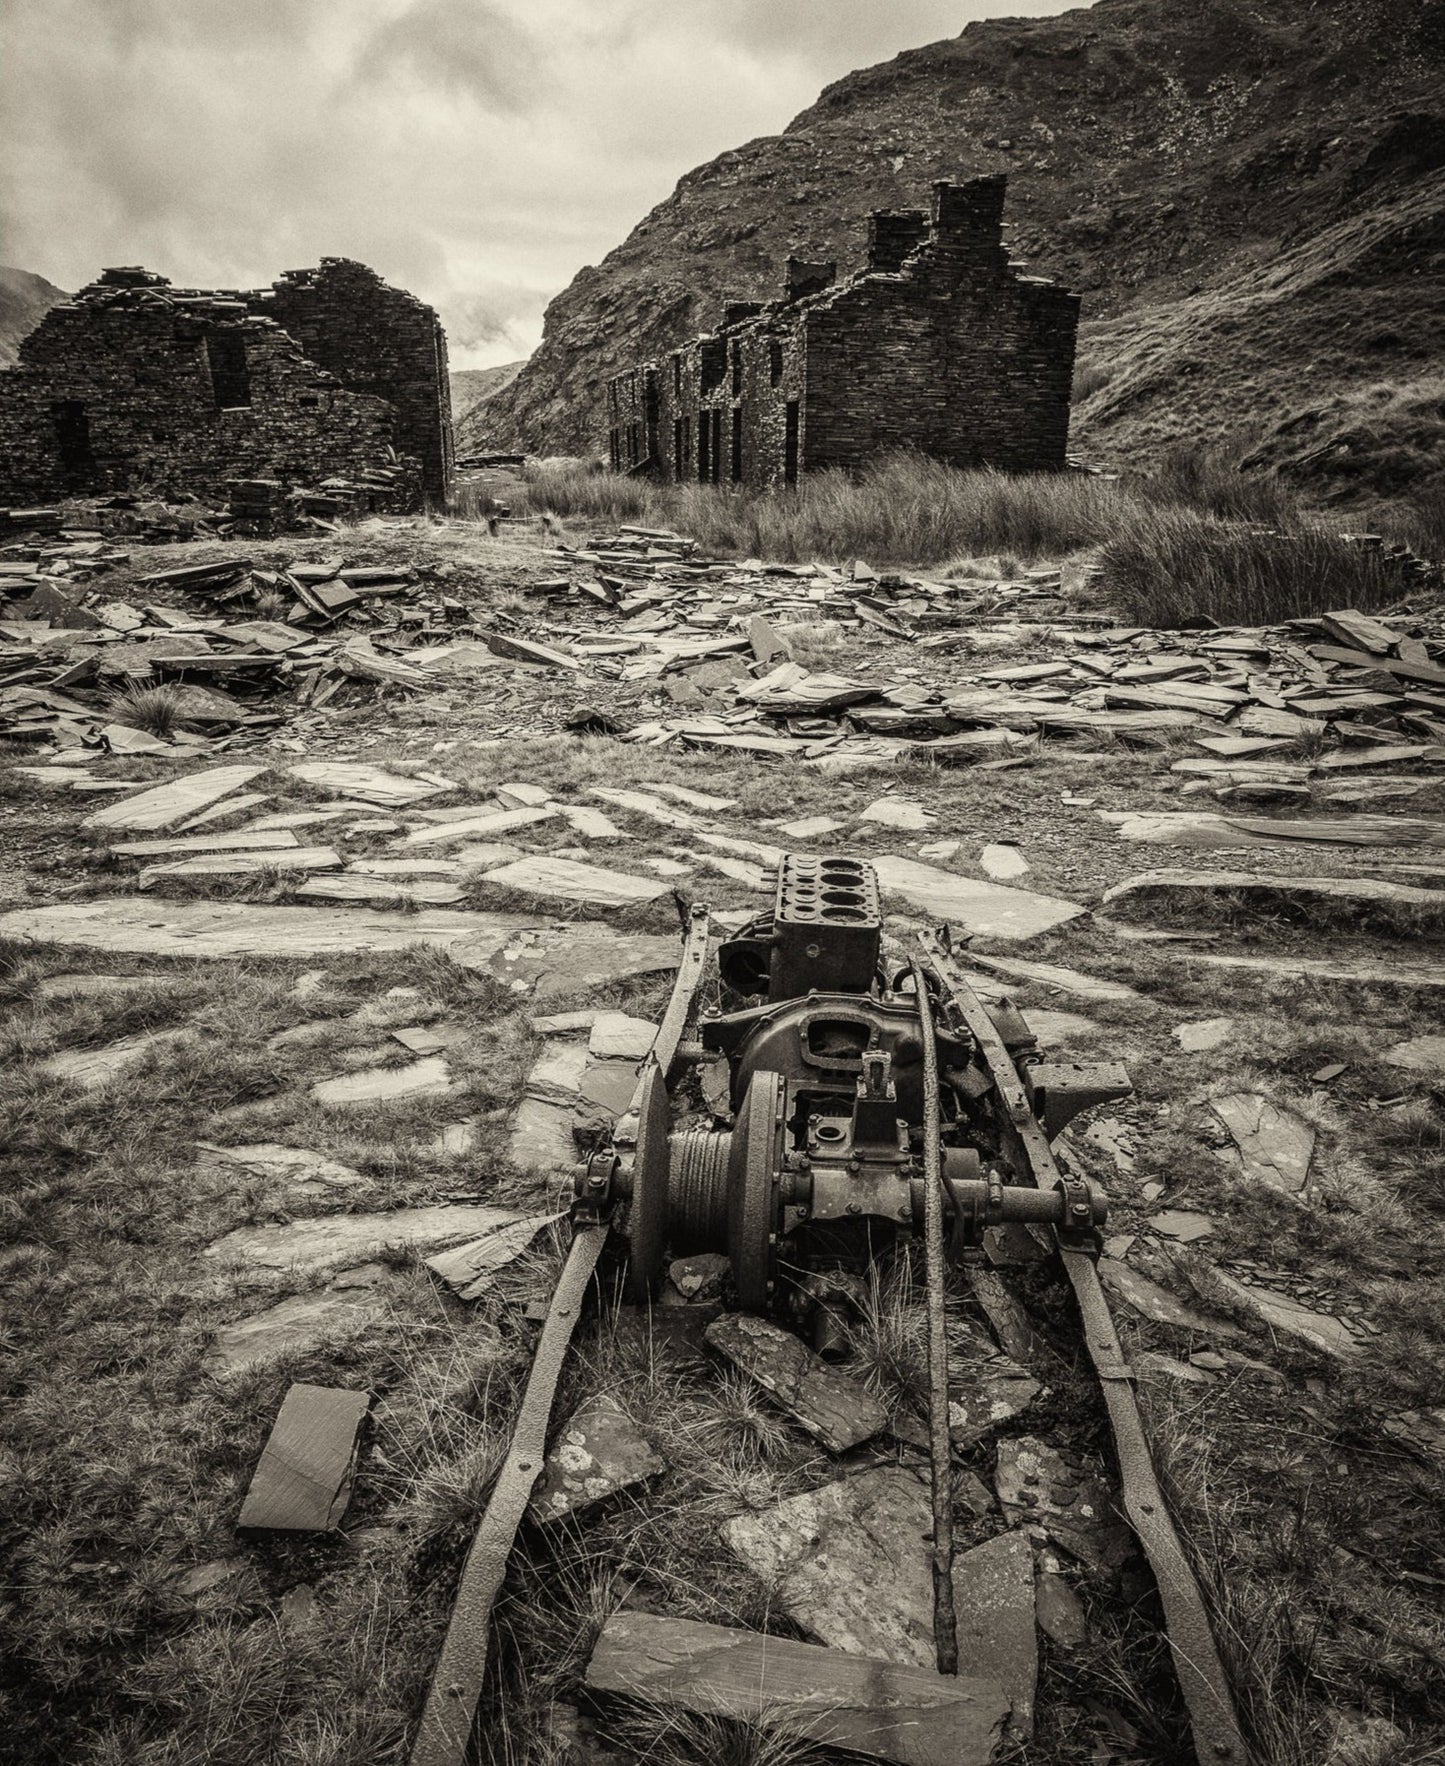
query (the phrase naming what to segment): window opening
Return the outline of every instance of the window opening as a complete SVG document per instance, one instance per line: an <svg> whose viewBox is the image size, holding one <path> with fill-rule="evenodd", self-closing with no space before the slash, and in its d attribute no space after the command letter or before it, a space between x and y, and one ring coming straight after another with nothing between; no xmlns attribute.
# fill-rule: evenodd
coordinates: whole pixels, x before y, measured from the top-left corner
<svg viewBox="0 0 1445 1766"><path fill-rule="evenodd" d="M63 400L52 405L55 433L61 469L68 482L76 485L86 483L94 472L95 464L91 443L89 420L85 405L79 400Z"/></svg>
<svg viewBox="0 0 1445 1766"><path fill-rule="evenodd" d="M238 328L209 332L206 339L206 348L216 409L231 409L249 406L252 402L244 338Z"/></svg>

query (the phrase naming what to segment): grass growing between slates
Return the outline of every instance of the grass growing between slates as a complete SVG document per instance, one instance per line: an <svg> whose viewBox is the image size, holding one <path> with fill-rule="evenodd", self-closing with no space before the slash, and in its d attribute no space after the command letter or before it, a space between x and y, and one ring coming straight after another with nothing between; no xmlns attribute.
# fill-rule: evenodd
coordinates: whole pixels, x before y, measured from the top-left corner
<svg viewBox="0 0 1445 1766"><path fill-rule="evenodd" d="M200 1251L232 1227L344 1206L373 1209L458 1195L531 1205L552 1195L505 1164L506 1121L536 1047L511 995L432 948L307 963L187 964L19 947L0 981L1 1052L20 1073L3 1098L0 1239L7 1355L0 1506L6 1757L61 1766L358 1766L403 1761L463 1558L505 1443L536 1337L522 1306L550 1291L561 1248L544 1240L475 1307L444 1296L412 1254L387 1255L387 1303L376 1325L347 1340L223 1382L202 1361L215 1329L327 1278L274 1274L243 1284ZM1407 1736L1379 1766L1438 1760L1439 1642L1428 1610L1445 1570L1438 1467L1386 1434L1380 1418L1445 1403L1441 1111L1432 1084L1381 1059L1392 1043L1437 1029L1438 995L1203 970L1179 946L1126 943L1084 918L1026 948L979 945L1130 982L1143 1001L1094 1006L1034 983L1011 988L1024 1007L1081 1013L1098 1028L1068 1056L1125 1060L1137 1083L1135 1172L1098 1164L1115 1198L1109 1231L1139 1232L1159 1206L1203 1207L1219 1224L1209 1249L1303 1277L1377 1327L1357 1364L1340 1372L1249 1332L1239 1346L1267 1370L1234 1369L1209 1388L1144 1382L1161 1468L1218 1610L1260 1766L1304 1766L1324 1758L1332 1712L1391 1715ZM524 1530L499 1609L479 1747L485 1766L561 1766L596 1630L619 1604L790 1634L793 1629L720 1544L719 1523L843 1471L740 1376L639 1328L606 1288L584 1321L555 1417L597 1391L616 1395L669 1463L666 1474L576 1525ZM491 786L522 778L606 810L628 838L587 844L560 820L525 831L528 848L576 847L601 866L644 873L644 855L701 846L692 835L587 796L587 785L678 783L737 801L719 820L761 842L787 844L765 819L828 811L846 824L818 850L904 851L935 837L964 842L948 869L976 876L982 842L1016 833L1033 868L1021 884L1068 896L1075 864L1090 878L1151 867L1160 855L1126 847L1086 808L1059 805L1065 785L1111 806L1168 805L1170 748L1147 756L1045 745L1014 773L941 769L924 758L841 780L784 763L560 737L446 756L458 792L430 803L482 801ZM1093 1636L1081 1652L1043 1645L1039 1733L1016 1766L1169 1766L1182 1757L1177 1699L1147 1577L1098 1588L1064 1565L1084 1594ZM343 1540L236 1541L233 1520L266 1433L291 1379L367 1387L379 1395ZM306 1088L348 1064L412 1059L350 1014L396 985L466 1024L464 1093L355 1111L324 1110ZM1206 1098L1243 1087L1264 1091L1316 1124L1318 1198L1307 1205L1247 1187L1218 1158ZM608 1702L587 1745L666 1766L789 1766L791 1751L756 1729ZM1052 1346L1047 1393L1012 1429L1102 1448L1101 1411L1061 1285L1044 1270L1011 1276ZM905 1283L882 1284L854 1342L855 1371L921 1414L917 1302ZM198 1155L201 1139L302 1145L354 1167L364 1185L320 1201ZM1207 926L1215 948L1402 958L1366 925L1264 923L1232 906ZM186 1038L101 1093L76 1093L34 1073L48 1055L169 1027ZM934 829L902 838L852 819L891 784L939 814ZM144 992L48 999L42 983L59 972L144 976ZM1236 1039L1206 1056L1184 1056L1170 1032L1185 1017L1234 1016ZM742 911L768 900L700 866L678 889ZM477 1154L451 1163L432 1144L443 1121L479 1118ZM668 987L657 977L608 990L607 1004L653 1017ZM1134 1346L1183 1356L1198 1344L1162 1326L1124 1325ZM235 1571L194 1596L178 1590L184 1572L234 1558ZM493 893L490 902L551 922L559 905ZM325 967L331 979L304 1001L290 992L300 968ZM677 918L665 895L633 926L666 932ZM317 1023L316 1039L274 1049L273 1035ZM959 1509L964 1545L997 1528ZM994 1450L985 1442L966 1462L988 1484ZM1310 1076L1332 1060L1348 1064L1324 1094ZM1334 871L1335 852L1274 858ZM581 990L540 1009L597 1004Z"/></svg>
<svg viewBox="0 0 1445 1766"><path fill-rule="evenodd" d="M841 564L860 557L875 565L926 567L1005 553L1027 564L1095 552L1103 566L1102 589L1125 618L1168 626L1202 616L1223 624L1270 624L1343 606L1378 607L1398 597L1401 583L1370 554L1340 541L1339 532L1364 520L1315 516L1288 482L1266 471L1246 472L1215 450L1180 446L1167 453L1150 473L1101 478L1086 473L1008 474L987 469L960 471L919 454L900 453L877 460L855 475L833 470L808 475L796 489L765 492L620 477L574 461L528 466L512 512L588 524L595 530L628 523L685 535L706 554ZM1422 503L1383 507L1377 519L1387 536L1438 550L1438 496L1427 492Z"/></svg>
<svg viewBox="0 0 1445 1766"><path fill-rule="evenodd" d="M1372 610L1399 598L1400 583L1375 554L1341 540L1337 531L1317 521L1299 522L1281 533L1185 508L1165 507L1141 513L1104 541L1099 554L1104 592L1127 620L1171 627L1201 616L1221 625L1261 626L1347 607Z"/></svg>

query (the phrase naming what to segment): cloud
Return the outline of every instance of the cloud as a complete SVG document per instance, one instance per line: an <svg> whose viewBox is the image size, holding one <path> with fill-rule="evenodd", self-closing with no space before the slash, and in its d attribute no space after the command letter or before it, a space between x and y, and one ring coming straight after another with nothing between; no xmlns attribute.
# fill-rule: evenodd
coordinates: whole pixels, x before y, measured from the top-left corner
<svg viewBox="0 0 1445 1766"><path fill-rule="evenodd" d="M515 355L524 348L527 320L547 298L541 290L520 285L493 285L453 297L448 304L446 321L450 348L454 350L475 351L497 344L505 345Z"/></svg>
<svg viewBox="0 0 1445 1766"><path fill-rule="evenodd" d="M633 0L6 0L6 43L0 62L0 260L76 289L109 263L144 263L182 284L248 288L328 254L356 256L440 308L461 366L511 359L539 341L544 304L586 263L599 261L694 166L754 136L780 130L834 77L918 43L953 34L980 13L1059 10L1052 0Z"/></svg>
<svg viewBox="0 0 1445 1766"><path fill-rule="evenodd" d="M473 0L417 0L405 12L383 24L367 44L358 62L357 73L365 82L390 87L399 71L411 75L422 87L473 97L485 106L508 111L529 108L545 78L544 51L527 30L499 7Z"/></svg>

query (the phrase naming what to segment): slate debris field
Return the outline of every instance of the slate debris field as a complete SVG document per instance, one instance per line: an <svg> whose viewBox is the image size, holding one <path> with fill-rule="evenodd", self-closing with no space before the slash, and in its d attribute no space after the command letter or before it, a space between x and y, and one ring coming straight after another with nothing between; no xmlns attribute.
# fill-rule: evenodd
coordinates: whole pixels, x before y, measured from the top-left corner
<svg viewBox="0 0 1445 1766"><path fill-rule="evenodd" d="M1441 1480L1438 1184L1445 629L1438 588L1404 565L1398 606L1249 631L1120 628L1080 566L945 577L707 559L668 532L538 537L533 529L374 518L316 538L131 546L63 525L0 546L6 842L0 933L13 975L5 1031L27 1102L82 1147L56 1194L115 1156L107 1135L145 1108L165 1151L165 1223L117 1245L25 1185L6 1253L48 1330L43 1275L74 1257L119 1257L133 1292L153 1265L172 1296L165 1365L226 1442L200 1518L142 1541L117 1520L115 1589L159 1575L195 1648L278 1623L332 1637L366 1600L408 1613L409 1641L381 1662L360 1627L347 1632L369 1689L345 1705L352 1748L401 1747L416 1716L473 1509L436 1494L499 1438L554 1274L569 1169L626 1105L678 952L678 906L706 898L725 929L763 907L783 850L862 851L879 867L892 951L929 923L951 923L978 992L1022 1006L1047 1056L1124 1062L1137 1094L1079 1118L1063 1145L1116 1198L1101 1264L1182 1525L1219 1586L1246 1718L1272 1760L1261 1686L1289 1684L1293 1724L1319 1744L1386 1722L1402 1747L1427 1734L1438 1678L1427 1603L1433 1534L1418 1513ZM526 1534L489 1718L493 1758L553 1744L567 1725L605 1750L637 1694L818 1739L797 1677L832 1675L834 1739L887 1759L935 1758L877 1726L880 1674L924 1697L928 1600L919 1398L907 1375L918 1300L899 1280L826 1378L783 1366L728 1302L726 1270L679 1258L650 1321L605 1306L584 1323ZM1168 1760L1182 1732L1110 1495L1113 1474L1068 1319L1024 1236L1002 1234L955 1294L950 1319L960 1609L1009 1632L1008 1672L979 1668L967 1758ZM1305 1519L1290 1586L1350 1671L1332 1680L1268 1656L1261 1540L1345 1459L1369 1468L1372 1507L1318 1523L1355 1570L1347 1602ZM64 1684L50 1622L26 1586L5 1613L52 1724ZM66 1717L72 1758L100 1746L120 1684L109 1648L69 1638L65 1660L96 1677L97 1702ZM136 1367L107 1372L107 1404L148 1405ZM61 1473L28 1496L27 1527L55 1524ZM764 1701L748 1650L768 1631L782 1641ZM171 696L170 720L125 721L144 691ZM484 1346L497 1383L447 1385ZM39 1337L20 1346L37 1391L52 1377ZM276 1696L299 1721L317 1695L304 1678ZM175 1442L160 1485L178 1490L193 1446ZM89 1559L79 1543L53 1572L68 1589ZM546 1630L574 1641L544 1658L525 1640ZM17 1117L15 1173L40 1157ZM702 1094L695 1121L725 1120L726 1098ZM123 1317L107 1280L94 1318Z"/></svg>

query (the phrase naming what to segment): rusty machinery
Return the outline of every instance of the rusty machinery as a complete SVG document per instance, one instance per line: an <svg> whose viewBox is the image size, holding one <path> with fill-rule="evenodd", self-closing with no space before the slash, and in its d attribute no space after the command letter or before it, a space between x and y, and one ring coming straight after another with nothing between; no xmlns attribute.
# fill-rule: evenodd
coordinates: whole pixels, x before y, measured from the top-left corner
<svg viewBox="0 0 1445 1766"><path fill-rule="evenodd" d="M676 980L628 1109L576 1178L570 1252L547 1314L507 1456L471 1547L411 1758L411 1766L463 1766L487 1662L490 1611L545 1451L548 1417L568 1345L605 1246L622 1243L631 1299L646 1305L656 1295L669 1253L726 1252L737 1304L809 1327L824 1354L839 1340L839 1318L866 1271L921 1236L928 1306L936 1655L941 1672L956 1672L951 1569L952 1484L943 1293L946 1261L978 1261L991 1232L1029 1233L1037 1249L1056 1256L1076 1296L1083 1342L1099 1380L1117 1451L1120 1501L1154 1571L1199 1762L1245 1766L1246 1752L1201 1594L1155 1476L1128 1368L1094 1264L1107 1198L1056 1158L1052 1141L1083 1107L1129 1094L1129 1078L1118 1065L1081 1066L1044 1059L1022 1015L1008 1003L984 1004L957 962L946 930L926 935L907 962L887 963L877 876L856 857L789 855L779 865L772 908L716 947L719 1006L702 1006L711 951L708 910L692 907ZM712 1108L687 1110L694 1073ZM712 1123L731 1116L732 1127L674 1126L674 1114Z"/></svg>
<svg viewBox="0 0 1445 1766"><path fill-rule="evenodd" d="M924 1141L927 1097L937 1091L945 1224L955 1261L978 1252L986 1229L1015 1221L1052 1229L1069 1242L1090 1245L1105 1217L1106 1197L1087 1179L1061 1177L1046 1190L1016 1168L987 1103L993 1084L972 1033L930 990L936 1071L930 1074L915 976L906 967L891 976L883 964L882 917L874 869L860 858L793 855L779 865L773 908L718 947L721 987L743 1004L699 1016L696 1038L678 1047L679 1066L725 1063L734 1127L672 1129L665 1075L654 1068L644 1089L632 1160L602 1154L607 1188L629 1197L630 1289L639 1302L656 1293L667 1253L726 1252L739 1305L753 1312L806 1304L810 1277L859 1273L923 1230L927 1189ZM1086 1105L1127 1094L1128 1078L1118 1066L1080 1067L1044 1061L1022 1016L1005 1003L990 1014L1050 1136ZM829 1308L817 1322L824 1336Z"/></svg>

